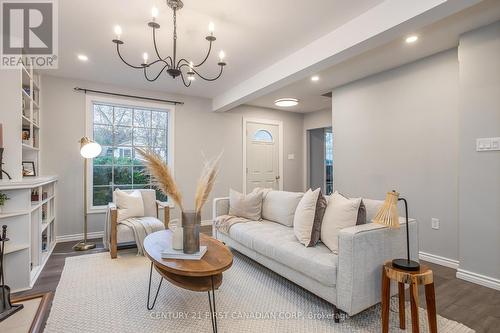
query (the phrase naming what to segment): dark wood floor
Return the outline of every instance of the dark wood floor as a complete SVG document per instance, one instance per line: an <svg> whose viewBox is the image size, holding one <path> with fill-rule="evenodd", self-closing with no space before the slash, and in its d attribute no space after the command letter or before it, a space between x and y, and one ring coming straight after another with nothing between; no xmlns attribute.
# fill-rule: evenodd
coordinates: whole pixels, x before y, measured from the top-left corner
<svg viewBox="0 0 500 333"><path fill-rule="evenodd" d="M460 322L477 331L487 333L500 332L500 292L455 278L455 270L430 263L425 263L433 269L436 290L437 310L438 314L449 319ZM18 296L50 291L55 292L67 257L100 252L104 251L102 243L100 239L96 239L97 249L85 252L75 252L71 249L75 242L58 243L32 290L13 295ZM420 300L425 300L423 290L421 290ZM203 232L210 233L210 229L206 228ZM425 302L422 302L421 307L425 307Z"/></svg>

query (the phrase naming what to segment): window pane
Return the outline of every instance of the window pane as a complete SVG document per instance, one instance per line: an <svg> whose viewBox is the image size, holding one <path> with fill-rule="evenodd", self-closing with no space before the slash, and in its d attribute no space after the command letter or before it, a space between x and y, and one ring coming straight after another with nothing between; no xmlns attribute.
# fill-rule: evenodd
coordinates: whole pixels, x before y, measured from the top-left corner
<svg viewBox="0 0 500 333"><path fill-rule="evenodd" d="M133 189L149 189L152 187L149 185L143 185L139 184L139 185L134 184L133 187Z"/></svg>
<svg viewBox="0 0 500 333"><path fill-rule="evenodd" d="M134 166L133 169L133 183L134 185L139 184L149 184L150 182L150 178L145 167L139 166Z"/></svg>
<svg viewBox="0 0 500 333"><path fill-rule="evenodd" d="M94 125L94 140L100 144L102 146L107 146L112 145L113 137L112 126L98 125Z"/></svg>
<svg viewBox="0 0 500 333"><path fill-rule="evenodd" d="M142 128L135 128L133 129L134 137L134 145L137 146L149 146L150 144L150 134L151 130L150 129Z"/></svg>
<svg viewBox="0 0 500 333"><path fill-rule="evenodd" d="M128 127L116 126L115 129L115 140L114 144L115 146L132 145L132 128Z"/></svg>
<svg viewBox="0 0 500 333"><path fill-rule="evenodd" d="M161 160L167 161L167 154L166 149L160 148L153 148L153 151L157 154L163 159Z"/></svg>
<svg viewBox="0 0 500 333"><path fill-rule="evenodd" d="M115 191L116 189L125 190L129 190L133 189L133 186L129 185L118 185L120 186L116 186L114 187Z"/></svg>
<svg viewBox="0 0 500 333"><path fill-rule="evenodd" d="M104 187L94 187L93 190L93 205L96 206L101 206L106 205L111 202L112 202L112 193L111 186L106 186Z"/></svg>
<svg viewBox="0 0 500 333"><path fill-rule="evenodd" d="M167 127L167 112L163 112L153 111L152 114L152 127L155 128L159 128L166 129Z"/></svg>
<svg viewBox="0 0 500 333"><path fill-rule="evenodd" d="M147 110L138 109L134 109L134 124L132 124L136 127L151 127L151 111Z"/></svg>
<svg viewBox="0 0 500 333"><path fill-rule="evenodd" d="M153 129L152 132L152 139L151 146L156 147L162 147L160 148L166 147L167 141L166 136L166 132L165 130L157 129Z"/></svg>
<svg viewBox="0 0 500 333"><path fill-rule="evenodd" d="M112 125L113 121L113 107L106 105L98 104L94 104L94 110L93 114L94 124L97 124Z"/></svg>
<svg viewBox="0 0 500 333"><path fill-rule="evenodd" d="M114 167L114 184L132 184L132 167L130 166L124 167L126 166L120 166L118 167Z"/></svg>
<svg viewBox="0 0 500 333"><path fill-rule="evenodd" d="M156 192L156 199L163 202L167 202L168 200L167 196L164 195L159 189L155 188Z"/></svg>
<svg viewBox="0 0 500 333"><path fill-rule="evenodd" d="M115 107L114 110L114 124L118 126L132 126L132 109L119 107Z"/></svg>
<svg viewBox="0 0 500 333"><path fill-rule="evenodd" d="M108 146L104 146L103 145L102 150L100 155L93 159L93 164L96 165L112 165L113 161L113 148Z"/></svg>
<svg viewBox="0 0 500 333"><path fill-rule="evenodd" d="M133 148L131 147L118 147L114 149L114 164L117 165L131 165L132 163L132 156Z"/></svg>
<svg viewBox="0 0 500 333"><path fill-rule="evenodd" d="M270 132L265 130L258 130L254 135L253 139L254 141L265 142L273 142L273 140L272 136Z"/></svg>
<svg viewBox="0 0 500 333"><path fill-rule="evenodd" d="M94 166L93 169L93 184L96 185L111 185L112 183L112 167L110 166Z"/></svg>
<svg viewBox="0 0 500 333"><path fill-rule="evenodd" d="M133 165L144 165L144 160L140 154L135 150L133 152ZM148 149L148 147L137 147L139 148Z"/></svg>

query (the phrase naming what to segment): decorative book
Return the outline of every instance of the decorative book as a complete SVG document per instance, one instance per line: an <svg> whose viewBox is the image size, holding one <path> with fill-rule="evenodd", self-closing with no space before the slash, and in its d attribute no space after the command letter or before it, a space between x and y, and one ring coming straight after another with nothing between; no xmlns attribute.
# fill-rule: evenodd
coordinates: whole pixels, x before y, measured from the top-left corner
<svg viewBox="0 0 500 333"><path fill-rule="evenodd" d="M181 250L177 250L170 248L166 249L161 252L161 257L164 259L173 259L194 260L200 260L204 255L207 251L207 246L200 246L200 251L192 254L186 254Z"/></svg>

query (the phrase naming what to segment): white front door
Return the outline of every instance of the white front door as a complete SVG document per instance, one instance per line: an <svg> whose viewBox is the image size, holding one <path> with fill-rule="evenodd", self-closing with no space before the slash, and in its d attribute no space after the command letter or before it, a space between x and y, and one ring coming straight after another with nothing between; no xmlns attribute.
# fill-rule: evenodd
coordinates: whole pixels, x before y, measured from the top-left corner
<svg viewBox="0 0 500 333"><path fill-rule="evenodd" d="M280 189L281 178L279 160L280 162L280 145L279 124L272 124L249 121L246 124L246 193L250 192L257 187Z"/></svg>

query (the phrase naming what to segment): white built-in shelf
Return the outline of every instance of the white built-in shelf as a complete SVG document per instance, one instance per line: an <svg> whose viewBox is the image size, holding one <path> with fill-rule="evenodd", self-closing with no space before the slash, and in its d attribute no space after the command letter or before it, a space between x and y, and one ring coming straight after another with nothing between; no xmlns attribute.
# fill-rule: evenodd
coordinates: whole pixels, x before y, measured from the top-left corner
<svg viewBox="0 0 500 333"><path fill-rule="evenodd" d="M0 219L14 217L22 215L25 215L29 213L28 211L18 211L16 212L8 212L0 213Z"/></svg>
<svg viewBox="0 0 500 333"><path fill-rule="evenodd" d="M55 219L55 217L52 217L46 220L42 220L41 228L41 232L44 232L47 228Z"/></svg>
<svg viewBox="0 0 500 333"><path fill-rule="evenodd" d="M31 146L32 145L24 144L23 142L22 147L23 149L28 150L39 151L39 148Z"/></svg>
<svg viewBox="0 0 500 333"><path fill-rule="evenodd" d="M5 248L5 252L3 253L7 254L14 253L25 249L29 249L30 248L30 244L19 244L11 246L8 245L10 245L9 242L6 242Z"/></svg>
<svg viewBox="0 0 500 333"><path fill-rule="evenodd" d="M49 201L54 198L54 195L52 195L41 201L33 201L31 202L32 210L34 210L40 207L44 204L48 202Z"/></svg>
<svg viewBox="0 0 500 333"><path fill-rule="evenodd" d="M27 117L23 115L22 118L23 127L24 126L29 126L30 124L33 125L34 128L38 129L39 127L39 125Z"/></svg>

